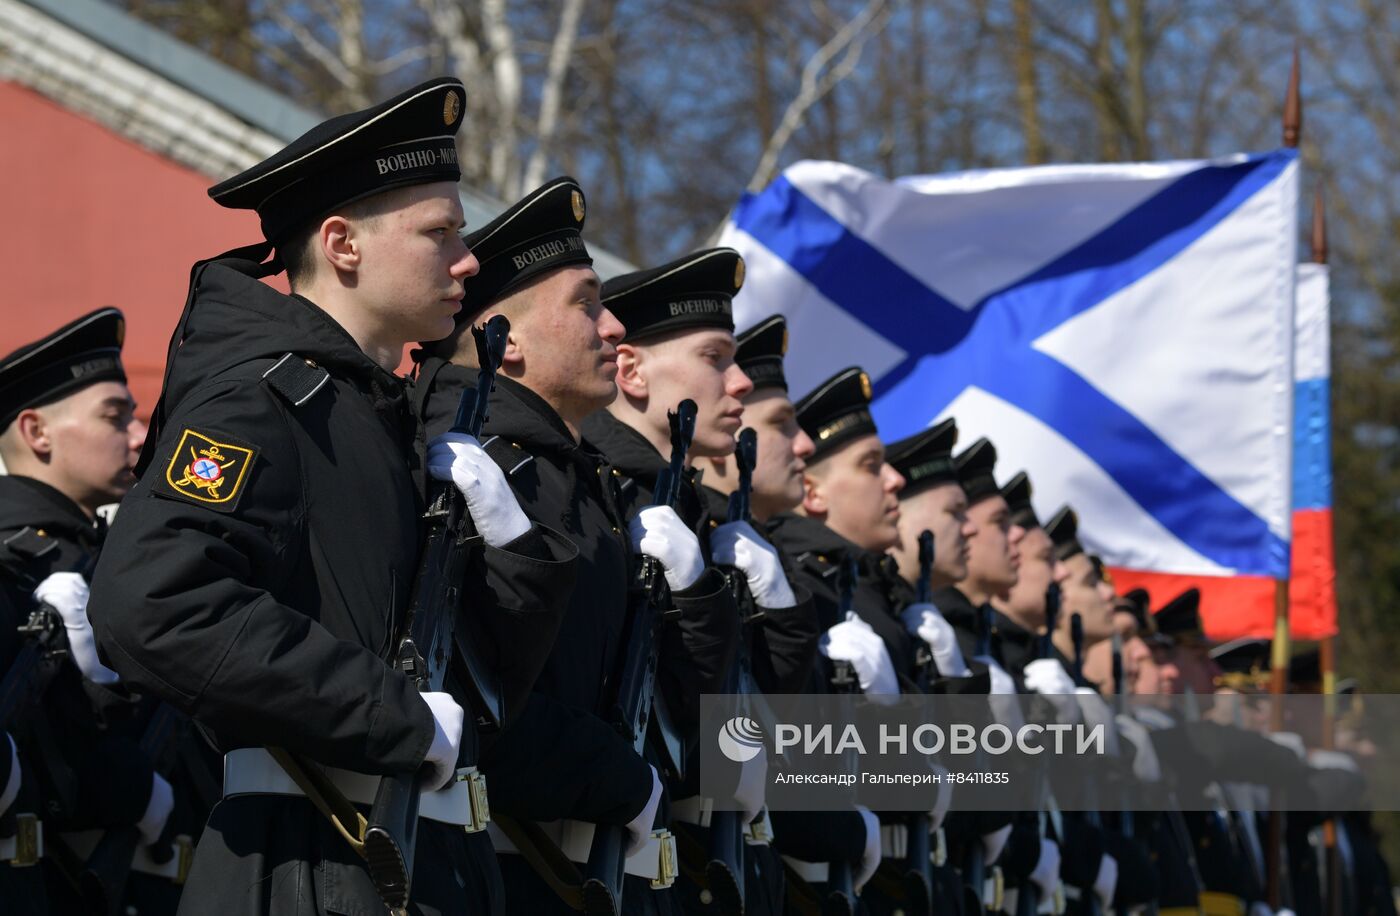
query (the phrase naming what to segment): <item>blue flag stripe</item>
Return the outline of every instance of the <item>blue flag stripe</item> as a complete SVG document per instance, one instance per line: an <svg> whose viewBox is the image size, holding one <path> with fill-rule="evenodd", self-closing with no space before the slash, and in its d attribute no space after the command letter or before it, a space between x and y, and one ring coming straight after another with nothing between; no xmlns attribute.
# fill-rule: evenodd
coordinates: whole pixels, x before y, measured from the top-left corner
<svg viewBox="0 0 1400 916"><path fill-rule="evenodd" d="M1332 508L1332 473L1330 455L1330 383L1327 377L1296 381L1294 392L1294 443L1293 510Z"/></svg>

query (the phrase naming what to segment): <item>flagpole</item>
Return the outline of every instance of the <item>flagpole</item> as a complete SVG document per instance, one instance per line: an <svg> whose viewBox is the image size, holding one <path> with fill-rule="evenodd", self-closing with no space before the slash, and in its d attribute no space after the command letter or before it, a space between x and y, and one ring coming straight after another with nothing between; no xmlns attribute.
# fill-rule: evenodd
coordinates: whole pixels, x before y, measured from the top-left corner
<svg viewBox="0 0 1400 916"><path fill-rule="evenodd" d="M1323 696L1322 745L1327 751L1335 748L1336 690L1335 635L1327 635L1321 639L1319 649ZM1343 895L1341 865L1338 847L1336 817L1330 817L1322 822L1327 874L1326 912L1331 916L1341 916ZM1310 240L1311 262L1325 267L1328 263L1328 249L1324 198L1320 184L1315 191Z"/></svg>
<svg viewBox="0 0 1400 916"><path fill-rule="evenodd" d="M1271 727L1274 732L1283 731L1283 711L1282 698L1288 691L1289 637L1289 597L1290 577L1286 574L1275 580L1275 613L1271 663ZM1271 806L1268 825L1266 896L1268 905L1276 911L1282 907L1282 881L1284 830L1283 812L1276 802ZM1300 52L1295 40L1282 120L1282 141L1286 148L1297 149L1301 140L1302 124L1302 109L1300 87ZM1290 321L1295 320L1290 311Z"/></svg>

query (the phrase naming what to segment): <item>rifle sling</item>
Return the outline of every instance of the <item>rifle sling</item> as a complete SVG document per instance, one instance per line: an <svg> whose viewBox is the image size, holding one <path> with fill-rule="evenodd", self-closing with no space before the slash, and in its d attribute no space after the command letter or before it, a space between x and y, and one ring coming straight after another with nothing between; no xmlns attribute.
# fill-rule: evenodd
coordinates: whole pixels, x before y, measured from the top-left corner
<svg viewBox="0 0 1400 916"><path fill-rule="evenodd" d="M342 836L357 854L364 856L364 840L367 828L367 820L352 803L316 765L304 761L297 755L282 748L268 747L267 751Z"/></svg>
<svg viewBox="0 0 1400 916"><path fill-rule="evenodd" d="M536 822L519 819L493 811L492 821L510 840L529 865L566 905L580 912L584 910L582 891L582 877L577 867L542 830Z"/></svg>

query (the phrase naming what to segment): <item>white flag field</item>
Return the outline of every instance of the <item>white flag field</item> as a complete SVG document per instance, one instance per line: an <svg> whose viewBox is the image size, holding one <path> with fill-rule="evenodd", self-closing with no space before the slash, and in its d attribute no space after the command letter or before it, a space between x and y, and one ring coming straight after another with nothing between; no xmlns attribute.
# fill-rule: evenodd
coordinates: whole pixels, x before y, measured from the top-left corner
<svg viewBox="0 0 1400 916"><path fill-rule="evenodd" d="M837 162L800 162L737 206L720 240L745 255L748 277L734 304L740 330L775 312L788 317L791 344L785 368L795 399L846 365L861 365L874 382L873 414L886 443L948 416L957 418L961 447L984 435L996 445L1000 481L1024 468L1033 480L1035 508L1044 518L1066 502L1079 513L1081 538L1112 566L1155 573L1286 578L1291 541L1295 251L1298 167L1295 150L1203 161L1004 169L887 180Z"/></svg>

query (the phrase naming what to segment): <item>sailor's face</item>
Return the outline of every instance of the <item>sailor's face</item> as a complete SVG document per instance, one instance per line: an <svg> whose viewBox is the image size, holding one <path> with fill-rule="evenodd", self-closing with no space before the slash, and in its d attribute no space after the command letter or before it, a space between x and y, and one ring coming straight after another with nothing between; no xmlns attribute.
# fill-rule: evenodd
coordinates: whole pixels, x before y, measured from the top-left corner
<svg viewBox="0 0 1400 916"><path fill-rule="evenodd" d="M792 509L801 502L803 493L802 480L807 462L814 450L813 442L797 422L794 406L784 391L775 387L766 387L745 399L744 422L755 430L757 449L752 482L751 506L753 514L761 520Z"/></svg>
<svg viewBox="0 0 1400 916"><path fill-rule="evenodd" d="M1016 583L1020 564L1020 545L1026 530L1012 521L1010 509L1004 498L998 494L979 499L967 512L977 532L969 540L968 580L986 592L1005 597Z"/></svg>
<svg viewBox="0 0 1400 916"><path fill-rule="evenodd" d="M696 457L732 455L735 447L735 436L743 423L744 399L752 390L752 382L735 361L736 344L733 333L722 329L707 328L680 332L636 345L638 371L646 386L646 414L657 431L669 435L667 413L687 397L696 403L697 415L691 454Z"/></svg>
<svg viewBox="0 0 1400 916"><path fill-rule="evenodd" d="M885 459L884 447L877 435L871 434L853 440L840 446L808 471L805 501L808 511L824 516L827 526L867 551L883 552L897 544L899 536L900 505L897 496L906 481Z"/></svg>
<svg viewBox="0 0 1400 916"><path fill-rule="evenodd" d="M113 381L93 384L39 411L44 417L51 465L58 471L63 490L78 503L90 509L119 501L136 482L133 470L145 438L146 425L135 416L135 403L126 385Z"/></svg>
<svg viewBox="0 0 1400 916"><path fill-rule="evenodd" d="M455 183L439 182L390 191L395 197L393 208L356 225L362 258L352 280L362 289L367 306L377 312L382 323L395 329L397 338L404 341L439 340L452 332L468 278L476 274L480 265L461 237L463 214Z"/></svg>
<svg viewBox="0 0 1400 916"><path fill-rule="evenodd" d="M914 550L920 534L927 529L934 536L934 554L933 571L941 581L958 581L966 577L970 550L969 540L976 532L976 528L968 518L968 506L966 496L961 486L954 481L928 487L900 500L900 542L904 550Z"/></svg>
<svg viewBox="0 0 1400 916"><path fill-rule="evenodd" d="M523 307L510 307L512 348L507 350L506 371L544 399L568 422L577 423L593 411L606 407L617 397L617 347L626 330L602 302L600 281L591 267L579 265L558 269L510 297L509 303L519 299Z"/></svg>

